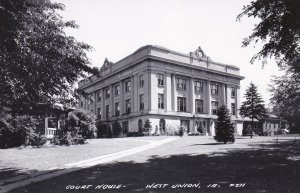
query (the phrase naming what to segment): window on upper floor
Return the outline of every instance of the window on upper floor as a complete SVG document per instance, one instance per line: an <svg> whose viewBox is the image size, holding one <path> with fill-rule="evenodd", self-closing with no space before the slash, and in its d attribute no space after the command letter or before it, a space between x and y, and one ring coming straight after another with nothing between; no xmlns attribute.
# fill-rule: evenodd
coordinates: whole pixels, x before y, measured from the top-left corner
<svg viewBox="0 0 300 193"><path fill-rule="evenodd" d="M111 89L107 88L105 90L105 98L108 99L110 98L110 90Z"/></svg>
<svg viewBox="0 0 300 193"><path fill-rule="evenodd" d="M195 112L198 113L203 113L204 111L203 104L203 100L200 99L196 99L195 102Z"/></svg>
<svg viewBox="0 0 300 193"><path fill-rule="evenodd" d="M232 115L236 115L236 108L235 103L231 103L231 113Z"/></svg>
<svg viewBox="0 0 300 193"><path fill-rule="evenodd" d="M158 94L158 109L164 109L164 95L162 94Z"/></svg>
<svg viewBox="0 0 300 193"><path fill-rule="evenodd" d="M231 87L231 98L235 98L236 93L235 88L236 87Z"/></svg>
<svg viewBox="0 0 300 193"><path fill-rule="evenodd" d="M115 96L119 96L120 94L120 85L116 85L115 88Z"/></svg>
<svg viewBox="0 0 300 193"><path fill-rule="evenodd" d="M144 110L144 96L142 93L140 96L140 110Z"/></svg>
<svg viewBox="0 0 300 193"><path fill-rule="evenodd" d="M89 94L89 103L91 106L94 102L94 98L92 93L90 96Z"/></svg>
<svg viewBox="0 0 300 193"><path fill-rule="evenodd" d="M126 93L131 92L131 80L129 80L125 82L125 91Z"/></svg>
<svg viewBox="0 0 300 193"><path fill-rule="evenodd" d="M186 98L184 97L177 97L177 111L184 112L186 112Z"/></svg>
<svg viewBox="0 0 300 193"><path fill-rule="evenodd" d="M211 86L211 94L215 94L215 95L219 93L219 88L218 84L214 83L212 83Z"/></svg>
<svg viewBox="0 0 300 193"><path fill-rule="evenodd" d="M158 86L164 86L164 74L158 74Z"/></svg>
<svg viewBox="0 0 300 193"><path fill-rule="evenodd" d="M203 90L203 82L201 81L195 81L195 92L202 92Z"/></svg>
<svg viewBox="0 0 300 193"><path fill-rule="evenodd" d="M140 75L139 76L139 86L142 88L144 85L144 75L142 74Z"/></svg>
<svg viewBox="0 0 300 193"><path fill-rule="evenodd" d="M130 114L131 112L131 99L127 99L125 102L126 108L126 114Z"/></svg>
<svg viewBox="0 0 300 193"><path fill-rule="evenodd" d="M211 114L216 115L217 113L218 106L218 102L215 101L211 101Z"/></svg>
<svg viewBox="0 0 300 193"><path fill-rule="evenodd" d="M177 81L177 89L180 90L186 90L186 79L178 78Z"/></svg>
<svg viewBox="0 0 300 193"><path fill-rule="evenodd" d="M97 94L97 102L101 102L101 99L102 95L100 90Z"/></svg>

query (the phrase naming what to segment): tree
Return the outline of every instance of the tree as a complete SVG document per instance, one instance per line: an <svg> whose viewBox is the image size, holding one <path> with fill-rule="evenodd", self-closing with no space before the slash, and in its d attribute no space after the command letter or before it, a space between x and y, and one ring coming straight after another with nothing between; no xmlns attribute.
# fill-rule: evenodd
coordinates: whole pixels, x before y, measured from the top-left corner
<svg viewBox="0 0 300 193"><path fill-rule="evenodd" d="M150 131L152 127L151 122L147 119L144 124L144 132L150 133Z"/></svg>
<svg viewBox="0 0 300 193"><path fill-rule="evenodd" d="M246 99L242 104L240 110L240 114L244 117L249 117L251 120L251 139L253 135L253 129L254 119L255 119L259 120L263 118L266 112L261 95L258 93L257 88L253 83L250 83L250 85L247 89L245 95L245 99Z"/></svg>
<svg viewBox="0 0 300 193"><path fill-rule="evenodd" d="M80 135L85 139L89 139L94 138L96 137L97 129L95 123L95 116L92 112L83 110L74 110L68 114L68 126L67 131L70 131Z"/></svg>
<svg viewBox="0 0 300 193"><path fill-rule="evenodd" d="M221 142L225 144L228 142L234 143L235 139L234 132L235 132L234 125L231 120L230 116L229 111L225 105L224 104L220 106L217 111L218 121L215 126L216 132L216 134L214 138L217 142Z"/></svg>
<svg viewBox="0 0 300 193"><path fill-rule="evenodd" d="M252 33L249 37L245 38L243 42L243 46L248 46L252 42L258 42L260 39L264 44L262 50L257 53L252 59L251 62L252 62L256 59L265 59L269 57L275 57L279 66L288 65L295 73L300 73L300 26L300 0L255 0L248 5L243 7L243 12L236 17L239 19L245 15L249 17L259 18L261 20L259 24L255 26Z"/></svg>
<svg viewBox="0 0 300 193"><path fill-rule="evenodd" d="M122 128L121 124L117 121L114 121L112 125L113 133L114 136L117 137L122 133Z"/></svg>
<svg viewBox="0 0 300 193"><path fill-rule="evenodd" d="M290 125L291 133L300 133L300 79L300 75L298 74L290 73L286 73L286 74L280 77L276 77L271 81L275 84L270 88L271 95L272 95L270 100L272 107L273 105L273 110L276 115L286 121Z"/></svg>
<svg viewBox="0 0 300 193"><path fill-rule="evenodd" d="M53 3L49 0L2 0L0 3L0 65L0 110L20 114L34 109L38 103L52 104L56 102L68 102L73 99L70 95L73 85L78 79L87 75L87 73L98 74L98 69L90 67L90 63L85 51L89 51L93 48L85 43L76 41L73 37L66 35L64 31L65 28L78 28L74 21L63 21L61 16L55 12L58 10L64 10L64 5L59 3Z"/></svg>

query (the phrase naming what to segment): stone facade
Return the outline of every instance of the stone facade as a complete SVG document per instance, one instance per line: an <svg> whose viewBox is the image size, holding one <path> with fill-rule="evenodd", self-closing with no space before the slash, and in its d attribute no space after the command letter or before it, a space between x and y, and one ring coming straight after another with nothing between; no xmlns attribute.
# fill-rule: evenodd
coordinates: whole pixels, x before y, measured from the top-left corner
<svg viewBox="0 0 300 193"><path fill-rule="evenodd" d="M89 94L89 100L82 100L79 104L78 108L82 108L94 112L98 121L107 124L111 124L115 119L123 125L124 133L133 132L138 132L147 119L150 120L152 127L151 133L169 133L176 130L181 126L188 132L193 132L198 130L206 135L214 135L214 123L216 120L215 110L218 105L225 103L232 113L232 117L236 122L236 128L239 134L242 129L242 123L238 111L240 104L240 80L244 79L239 74L239 68L234 66L221 64L213 61L203 54L203 50L199 57L199 50L188 54L182 54L162 47L149 45L141 48L132 54L113 64L106 59L102 67L100 77L90 77L79 82L79 87Z"/></svg>

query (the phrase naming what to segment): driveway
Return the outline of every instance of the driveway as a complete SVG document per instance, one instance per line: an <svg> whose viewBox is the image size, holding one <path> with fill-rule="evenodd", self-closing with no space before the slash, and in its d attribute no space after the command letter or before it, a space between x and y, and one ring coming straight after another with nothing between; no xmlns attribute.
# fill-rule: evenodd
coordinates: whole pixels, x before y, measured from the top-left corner
<svg viewBox="0 0 300 193"><path fill-rule="evenodd" d="M122 157L108 163L101 163L94 166L69 173L38 182L14 190L11 192L69 192L223 192L271 192L269 193L278 192L299 192L300 186L300 143L288 138L284 140L276 141L270 137L257 137L253 139L245 138L238 138L235 144L217 144L212 138L196 136L187 136L141 152Z"/></svg>

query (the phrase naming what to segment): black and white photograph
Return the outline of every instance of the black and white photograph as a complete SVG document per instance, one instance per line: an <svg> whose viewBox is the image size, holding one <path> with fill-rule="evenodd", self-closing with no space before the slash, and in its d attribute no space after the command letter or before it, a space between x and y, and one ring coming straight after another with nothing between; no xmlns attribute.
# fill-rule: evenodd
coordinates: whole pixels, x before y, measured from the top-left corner
<svg viewBox="0 0 300 193"><path fill-rule="evenodd" d="M0 0L0 193L130 193L134 192L157 193L300 193L300 0L93 0Z"/></svg>

